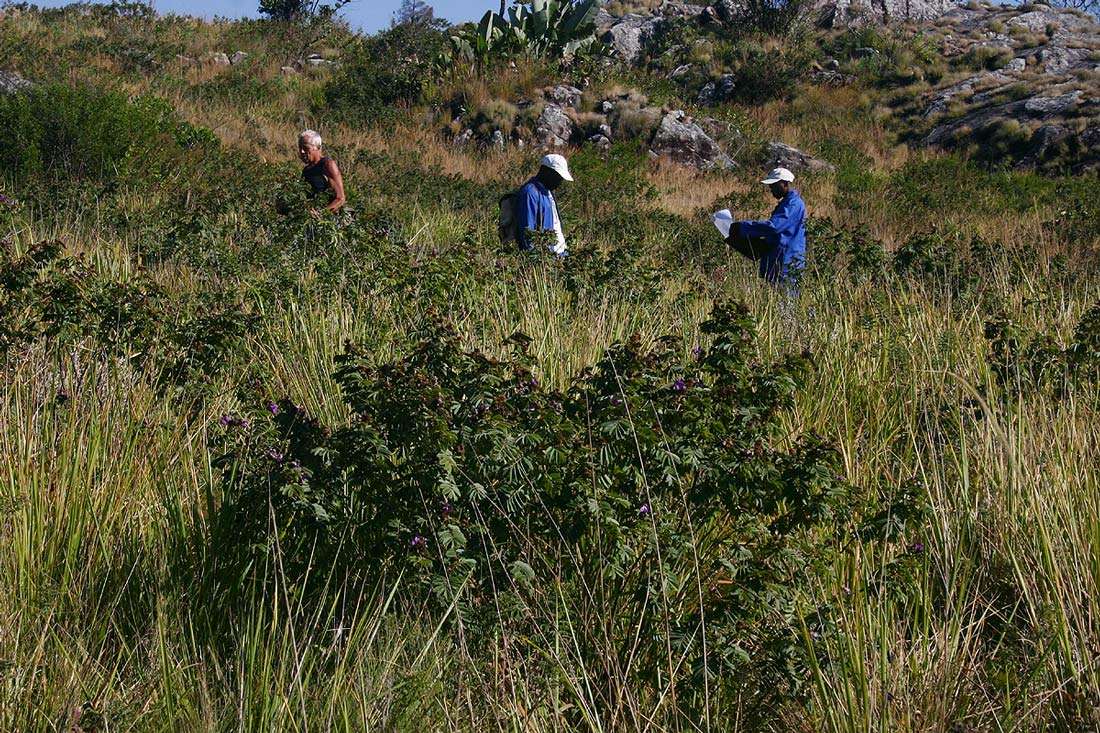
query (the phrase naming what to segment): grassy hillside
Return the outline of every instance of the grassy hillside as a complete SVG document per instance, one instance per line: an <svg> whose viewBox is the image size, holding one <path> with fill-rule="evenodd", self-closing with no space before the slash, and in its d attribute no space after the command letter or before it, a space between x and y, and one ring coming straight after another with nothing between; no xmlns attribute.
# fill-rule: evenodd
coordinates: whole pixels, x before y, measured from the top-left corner
<svg viewBox="0 0 1100 733"><path fill-rule="evenodd" d="M362 38L337 26L318 37L294 25L156 17L136 5L5 10L0 22L0 58L35 86L0 99L7 144L0 154L0 547L0 730L464 730L1081 731L1100 727L1100 311L1098 178L1044 175L909 147L890 100L913 82L867 66L842 88L799 75L770 98L728 101L710 112L739 130L736 171L703 173L652 158L636 139L567 150L577 182L559 195L572 253L564 260L516 254L496 241L496 200L531 174L540 153L529 146L454 145L454 122L572 81L591 98L628 90L669 108L692 107L661 69L520 59L482 70L429 63L444 39L430 32ZM836 169L799 178L811 215L808 272L795 301L765 284L717 238L708 214L724 206L745 217L765 217L772 203L758 181L765 143L777 139L827 158ZM315 219L307 215L294 147L299 129L316 127L345 173L353 215ZM740 45L824 56L842 43L833 35L737 38ZM221 66L209 54L248 55ZM298 64L314 52L336 64Z"/></svg>

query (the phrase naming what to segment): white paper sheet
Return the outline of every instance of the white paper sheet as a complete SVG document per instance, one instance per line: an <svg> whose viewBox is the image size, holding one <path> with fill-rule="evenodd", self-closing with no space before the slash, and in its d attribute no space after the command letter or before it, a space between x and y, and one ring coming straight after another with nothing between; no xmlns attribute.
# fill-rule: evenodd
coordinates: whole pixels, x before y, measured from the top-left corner
<svg viewBox="0 0 1100 733"><path fill-rule="evenodd" d="M714 224L724 239L728 238L731 229L734 221L732 213L726 208L715 213L712 218Z"/></svg>

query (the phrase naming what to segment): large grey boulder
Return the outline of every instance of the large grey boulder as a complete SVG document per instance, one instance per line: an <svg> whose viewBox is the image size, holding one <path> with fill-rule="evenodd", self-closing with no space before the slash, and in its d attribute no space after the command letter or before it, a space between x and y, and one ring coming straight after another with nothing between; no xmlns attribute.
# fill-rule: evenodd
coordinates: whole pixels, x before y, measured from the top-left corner
<svg viewBox="0 0 1100 733"><path fill-rule="evenodd" d="M31 88L33 84L16 73L0 70L0 93L9 94L22 90Z"/></svg>
<svg viewBox="0 0 1100 733"><path fill-rule="evenodd" d="M1026 113L1034 117L1047 117L1067 114L1075 110L1082 97L1082 91L1074 90L1069 92L1055 96L1033 97L1024 102L1023 108Z"/></svg>
<svg viewBox="0 0 1100 733"><path fill-rule="evenodd" d="M707 133L681 110L666 113L650 144L651 151L658 156L665 157L684 165L692 166L701 170L726 169L736 167L735 163Z"/></svg>
<svg viewBox="0 0 1100 733"><path fill-rule="evenodd" d="M1039 50L1037 54L1038 64L1043 71L1049 74L1064 74L1074 69L1086 67L1093 53L1089 48L1071 47L1052 42Z"/></svg>
<svg viewBox="0 0 1100 733"><path fill-rule="evenodd" d="M810 155L798 149L784 143L775 141L768 144L767 149L768 162L770 167L783 167L795 172L822 172L835 170L835 166L828 162Z"/></svg>
<svg viewBox="0 0 1100 733"><path fill-rule="evenodd" d="M646 44L665 20L660 16L646 16L635 14L628 14L617 18L613 19L605 29L601 37L619 59L630 64L636 63L641 57Z"/></svg>
<svg viewBox="0 0 1100 733"><path fill-rule="evenodd" d="M575 126L572 120L559 105L547 104L542 111L536 122L536 136L540 144L546 147L559 147L567 145L575 135Z"/></svg>
<svg viewBox="0 0 1100 733"><path fill-rule="evenodd" d="M934 20L956 7L958 3L954 0L876 0L868 3L861 0L822 0L815 4L817 22L820 26L828 28L843 28L870 25L883 25L896 22L914 22Z"/></svg>

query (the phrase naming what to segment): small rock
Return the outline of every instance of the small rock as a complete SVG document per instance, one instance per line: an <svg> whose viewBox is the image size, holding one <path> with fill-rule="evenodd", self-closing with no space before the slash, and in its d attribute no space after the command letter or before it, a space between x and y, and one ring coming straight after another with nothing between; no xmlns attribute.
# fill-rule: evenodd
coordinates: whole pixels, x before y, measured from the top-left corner
<svg viewBox="0 0 1100 733"><path fill-rule="evenodd" d="M606 115L612 113L615 108L614 104L611 101L605 100L600 103L598 108L601 113Z"/></svg>
<svg viewBox="0 0 1100 733"><path fill-rule="evenodd" d="M1027 60L1023 57L1016 57L1011 60L1005 65L1004 70L1008 72L1020 72L1025 70L1027 66Z"/></svg>
<svg viewBox="0 0 1100 733"><path fill-rule="evenodd" d="M690 64L684 64L677 67L669 74L669 78L676 80L688 75L694 67Z"/></svg>
<svg viewBox="0 0 1100 733"><path fill-rule="evenodd" d="M607 138L611 138L612 132L610 125L605 123L598 126L598 130L599 134Z"/></svg>
<svg viewBox="0 0 1100 733"><path fill-rule="evenodd" d="M17 92L21 90L31 88L33 83L25 79L15 72L0 71L0 93L5 94L9 94Z"/></svg>
<svg viewBox="0 0 1100 733"><path fill-rule="evenodd" d="M249 54L245 52L238 50L229 59L232 65L236 65L241 63L248 58Z"/></svg>
<svg viewBox="0 0 1100 733"><path fill-rule="evenodd" d="M837 71L822 70L820 71L811 72L810 79L816 83L832 86L846 86L856 83L856 76L843 74Z"/></svg>
<svg viewBox="0 0 1100 733"><path fill-rule="evenodd" d="M733 96L735 92L735 76L728 74L722 76L717 80L709 82L703 86L698 95L697 102L700 106L715 106L730 100Z"/></svg>
<svg viewBox="0 0 1100 733"><path fill-rule="evenodd" d="M879 52L875 49L870 47L860 47L853 50L851 56L856 59L861 59L870 58L878 55Z"/></svg>
<svg viewBox="0 0 1100 733"><path fill-rule="evenodd" d="M588 142L598 147L606 149L612 145L611 140L606 135L598 134L588 138Z"/></svg>
<svg viewBox="0 0 1100 733"><path fill-rule="evenodd" d="M792 171L801 171L818 172L835 170L835 166L828 162L810 155L800 150L781 142L775 141L768 144L767 149L769 167L785 167Z"/></svg>
<svg viewBox="0 0 1100 733"><path fill-rule="evenodd" d="M503 151L505 148L506 142L502 131L498 129L493 131L491 139L491 146L498 151Z"/></svg>
<svg viewBox="0 0 1100 733"><path fill-rule="evenodd" d="M577 108L580 103L582 95L581 90L571 86L562 84L544 89L544 95L547 100L560 107L567 108Z"/></svg>
<svg viewBox="0 0 1100 733"><path fill-rule="evenodd" d="M299 71L292 66L280 66L280 72L285 76L297 75Z"/></svg>
<svg viewBox="0 0 1100 733"><path fill-rule="evenodd" d="M208 63L217 66L229 66L230 62L229 57L223 52L210 52L205 54L203 58Z"/></svg>
<svg viewBox="0 0 1100 733"><path fill-rule="evenodd" d="M474 137L474 132L470 129L466 129L454 137L453 144L457 147L464 147L472 141Z"/></svg>
<svg viewBox="0 0 1100 733"><path fill-rule="evenodd" d="M575 124L559 105L547 104L536 122L536 136L542 145L548 147L560 147L568 144L575 133Z"/></svg>
<svg viewBox="0 0 1100 733"><path fill-rule="evenodd" d="M831 57L826 60L824 64L824 68L831 71L838 71L840 67L840 62L836 59Z"/></svg>

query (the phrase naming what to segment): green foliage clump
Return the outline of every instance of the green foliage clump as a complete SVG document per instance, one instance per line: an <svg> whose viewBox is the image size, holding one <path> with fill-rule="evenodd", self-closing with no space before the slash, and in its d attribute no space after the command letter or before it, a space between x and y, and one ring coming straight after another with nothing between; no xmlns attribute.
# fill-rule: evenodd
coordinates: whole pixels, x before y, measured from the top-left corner
<svg viewBox="0 0 1100 733"><path fill-rule="evenodd" d="M119 92L106 91L90 86L45 85L18 93L0 97L0 123L11 141L0 152L0 169L24 186L33 183L66 183L88 181L103 184L123 183L130 179L155 177L159 173L172 169L191 146L209 144L212 138L199 134L193 126L180 122L168 105L156 99L142 98L131 101Z"/></svg>
<svg viewBox="0 0 1100 733"><path fill-rule="evenodd" d="M524 334L510 337L511 356L500 361L465 349L451 329L433 324L418 334L418 345L405 357L374 367L368 353L351 346L339 359L335 375L352 419L340 425L325 425L289 400L271 400L254 418L229 418L228 500L221 513L219 547L231 573L277 552L287 579L318 591L334 578L351 592L384 576L402 577L409 603L456 608L466 632L475 635L505 626L531 634L524 604L563 601L581 618L597 612L614 638L580 630L578 641L590 655L601 644L634 646L635 675L657 679L670 646L695 685L706 675L730 676L739 688L761 690L760 707L796 694L807 673L799 639L802 628L827 629L825 612L807 602L803 589L831 578L839 551L857 536L867 542L893 540L917 506L868 504L839 476L839 455L817 437L783 435L782 420L811 367L806 355L764 365L758 358L753 321L743 306L719 306L701 329L713 342L686 364L669 338L646 350L635 340L612 347L595 366L577 375L565 393L542 388ZM705 621L710 645L704 649L695 630ZM648 597L654 611L639 614ZM584 589L601 587L598 600Z"/></svg>
<svg viewBox="0 0 1100 733"><path fill-rule="evenodd" d="M435 21L401 24L364 39L346 55L342 67L324 89L324 104L326 109L353 121L367 120L386 113L390 107L412 105L425 100L438 73L437 62L446 47L445 25Z"/></svg>
<svg viewBox="0 0 1100 733"><path fill-rule="evenodd" d="M1075 328L1069 343L1065 348L1059 347L1053 335L1045 331L1029 332L1002 312L985 323L984 332L990 348L990 365L999 383L1011 394L1040 389L1048 389L1058 396L1065 396L1078 387L1100 383L1100 303L1096 303L1084 313Z"/></svg>
<svg viewBox="0 0 1100 733"><path fill-rule="evenodd" d="M595 21L599 5L597 0L530 0L516 3L508 11L506 17L489 10L477 25L468 24L459 28L450 38L451 57L484 69L492 61L508 60L521 56L538 59L571 60L599 50Z"/></svg>
<svg viewBox="0 0 1100 733"><path fill-rule="evenodd" d="M844 274L854 279L875 278L885 274L888 262L888 255L882 243L871 236L865 227L839 227L829 219L810 218L807 224L807 239L811 246L808 256L809 269L811 273L830 278Z"/></svg>
<svg viewBox="0 0 1100 733"><path fill-rule="evenodd" d="M125 359L134 367L148 371L158 385L165 388L204 384L223 370L248 331L255 326L256 320L230 295L210 293L195 299L174 296L142 275L123 282L96 272L79 259L66 256L61 241L44 241L19 254L6 240L0 254L0 357L36 343L89 339L99 350Z"/></svg>

